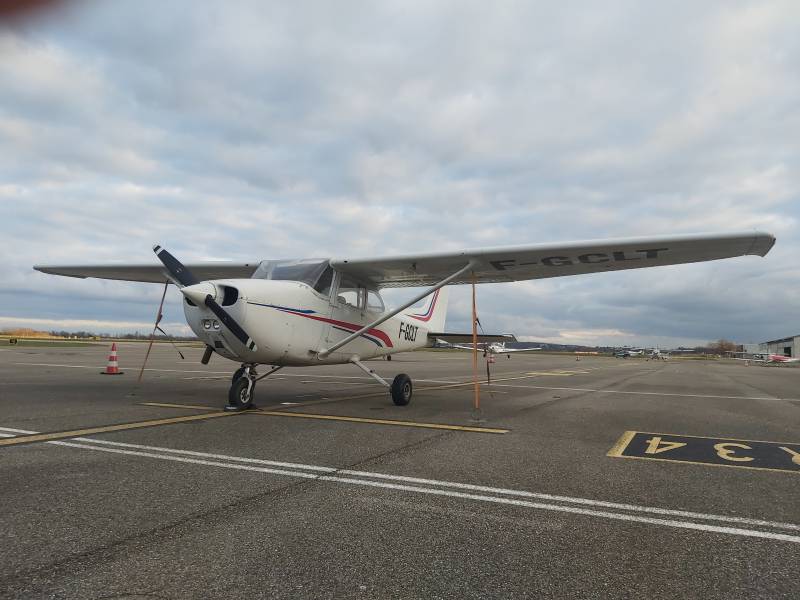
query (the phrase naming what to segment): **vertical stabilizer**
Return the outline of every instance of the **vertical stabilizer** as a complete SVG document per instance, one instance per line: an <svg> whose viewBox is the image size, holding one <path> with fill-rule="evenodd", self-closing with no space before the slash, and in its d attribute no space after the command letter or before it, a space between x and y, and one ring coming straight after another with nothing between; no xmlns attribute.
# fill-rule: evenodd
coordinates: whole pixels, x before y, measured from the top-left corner
<svg viewBox="0 0 800 600"><path fill-rule="evenodd" d="M423 308L413 307L405 310L402 314L430 331L439 332L444 331L449 293L449 286L444 286L429 296L426 303Z"/></svg>

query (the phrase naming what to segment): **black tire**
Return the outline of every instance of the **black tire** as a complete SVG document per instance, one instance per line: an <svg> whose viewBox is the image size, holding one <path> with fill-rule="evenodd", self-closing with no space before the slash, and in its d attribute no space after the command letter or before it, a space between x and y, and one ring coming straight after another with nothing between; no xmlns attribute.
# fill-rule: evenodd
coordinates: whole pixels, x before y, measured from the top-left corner
<svg viewBox="0 0 800 600"><path fill-rule="evenodd" d="M391 394L394 404L398 406L404 406L408 405L413 394L413 388L411 378L405 374L398 374L394 379L391 386Z"/></svg>
<svg viewBox="0 0 800 600"><path fill-rule="evenodd" d="M255 391L255 383L251 386L249 397L247 397L247 392L250 381L245 377L241 377L232 383L229 393L229 404L234 407L240 410L244 410L251 407L254 399Z"/></svg>
<svg viewBox="0 0 800 600"><path fill-rule="evenodd" d="M392 360L392 356L391 355L387 355L386 358L387 361L391 361Z"/></svg>
<svg viewBox="0 0 800 600"><path fill-rule="evenodd" d="M231 381L232 384L236 382L236 380L240 378L244 373L244 367L240 367L240 368L236 370L232 376Z"/></svg>

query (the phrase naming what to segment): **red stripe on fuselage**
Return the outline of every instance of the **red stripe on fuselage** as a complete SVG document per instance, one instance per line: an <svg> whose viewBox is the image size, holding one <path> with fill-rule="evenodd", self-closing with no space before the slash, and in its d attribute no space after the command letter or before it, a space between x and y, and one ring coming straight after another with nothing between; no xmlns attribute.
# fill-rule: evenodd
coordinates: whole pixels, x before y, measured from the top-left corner
<svg viewBox="0 0 800 600"><path fill-rule="evenodd" d="M292 314L331 324L347 329L353 332L357 331L362 328L362 326L337 320L327 318L318 316L295 312L288 310L283 311ZM394 347L389 337L385 332L374 328L366 331L365 333L380 339L388 347Z"/></svg>

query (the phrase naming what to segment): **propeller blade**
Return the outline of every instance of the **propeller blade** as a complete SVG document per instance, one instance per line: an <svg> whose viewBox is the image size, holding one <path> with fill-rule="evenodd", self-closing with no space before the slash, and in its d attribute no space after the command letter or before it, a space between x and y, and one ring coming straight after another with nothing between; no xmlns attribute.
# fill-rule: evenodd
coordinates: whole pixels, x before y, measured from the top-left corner
<svg viewBox="0 0 800 600"><path fill-rule="evenodd" d="M206 296L204 303L237 338L251 351L256 351L257 347L255 343L239 324L215 301L210 294Z"/></svg>
<svg viewBox="0 0 800 600"><path fill-rule="evenodd" d="M171 275L181 286L181 292L188 298L198 300L201 290L215 290L213 284L199 281L182 263L161 246L157 245L152 249ZM218 318L227 329L251 351L257 350L256 344L238 323L215 300L214 295L206 293L203 302ZM192 288L202 282L204 285Z"/></svg>
<svg viewBox="0 0 800 600"><path fill-rule="evenodd" d="M159 259L164 265L173 278L182 286L188 286L196 284L199 282L189 270L179 261L165 249L159 245L155 245L153 250Z"/></svg>

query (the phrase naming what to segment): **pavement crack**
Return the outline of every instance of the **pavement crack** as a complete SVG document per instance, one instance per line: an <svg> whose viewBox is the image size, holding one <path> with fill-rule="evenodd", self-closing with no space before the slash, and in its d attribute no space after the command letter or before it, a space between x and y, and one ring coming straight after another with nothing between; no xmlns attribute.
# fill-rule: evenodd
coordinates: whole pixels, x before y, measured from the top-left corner
<svg viewBox="0 0 800 600"><path fill-rule="evenodd" d="M119 539L109 544L103 544L56 561L14 573L0 578L0 585L9 588L46 573L51 576L59 576L73 574L81 569L84 564L92 566L111 563L123 555L132 545L149 540L154 543L179 535L181 528L190 527L192 523L227 514L237 515L242 514L243 509L251 509L254 502L283 496L325 482L321 477L337 476L343 471L379 460L389 455L408 451L427 443L453 435L455 432L445 431L435 433L426 437L377 454L368 458L322 474L317 477L293 481L266 491L250 495L205 511L194 513L158 527ZM126 597L118 594L101 597L108 598Z"/></svg>

